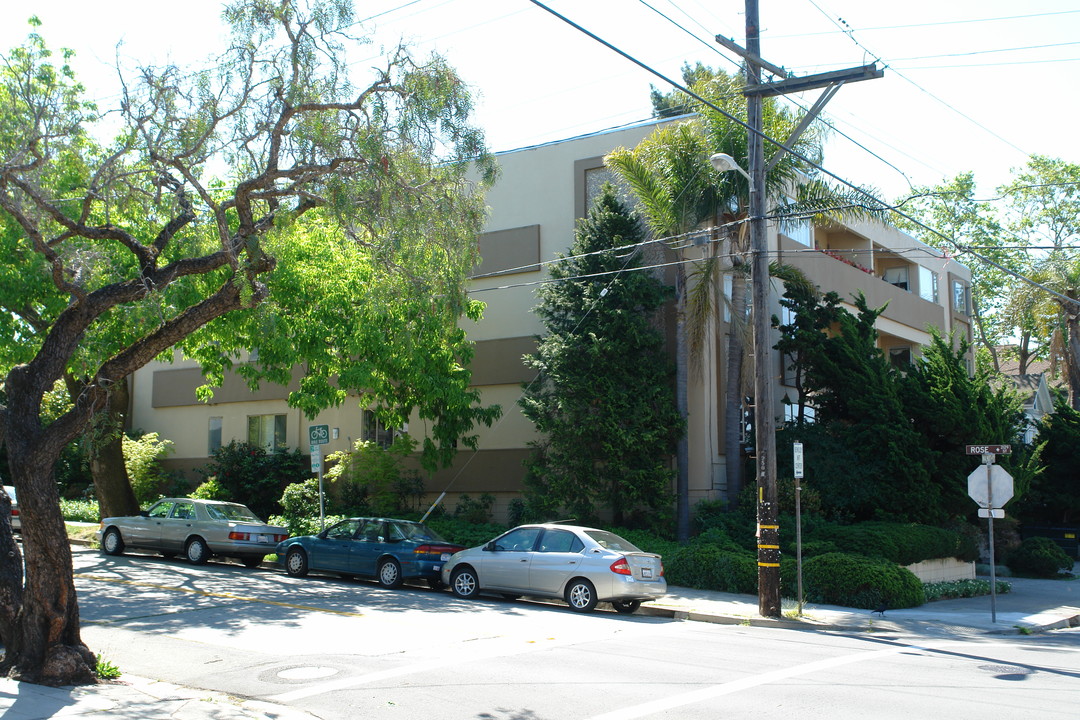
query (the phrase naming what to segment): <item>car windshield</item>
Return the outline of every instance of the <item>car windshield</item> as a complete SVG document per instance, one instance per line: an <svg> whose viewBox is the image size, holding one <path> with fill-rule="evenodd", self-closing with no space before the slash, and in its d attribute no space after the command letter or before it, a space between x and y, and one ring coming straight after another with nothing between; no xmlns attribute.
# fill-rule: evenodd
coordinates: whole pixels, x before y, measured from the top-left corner
<svg viewBox="0 0 1080 720"><path fill-rule="evenodd" d="M618 552L642 552L639 548L623 538L610 532L599 530L588 530L584 533L594 540L602 547L606 549Z"/></svg>
<svg viewBox="0 0 1080 720"><path fill-rule="evenodd" d="M262 521L245 506L237 504L219 504L209 505L204 506L211 518L216 520L239 521L249 521L260 522Z"/></svg>
<svg viewBox="0 0 1080 720"><path fill-rule="evenodd" d="M397 522L391 524L391 537L415 541L425 541L448 542L434 531L419 523Z"/></svg>

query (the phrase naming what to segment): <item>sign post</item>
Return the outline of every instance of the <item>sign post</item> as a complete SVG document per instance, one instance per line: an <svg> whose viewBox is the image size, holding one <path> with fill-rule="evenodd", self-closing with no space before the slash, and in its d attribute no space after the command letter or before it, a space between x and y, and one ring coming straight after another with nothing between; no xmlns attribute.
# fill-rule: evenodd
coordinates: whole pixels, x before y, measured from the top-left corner
<svg viewBox="0 0 1080 720"><path fill-rule="evenodd" d="M309 430L309 444L311 456L311 466L312 472L317 472L319 489L320 523L320 530L325 529L325 510L322 461L322 445L329 442L329 425L310 425Z"/></svg>
<svg viewBox="0 0 1080 720"><path fill-rule="evenodd" d="M994 464L996 454L1011 454L1011 445L970 445L965 448L968 455L980 455L985 469L977 468L968 475L968 495L980 505L979 516L988 518L989 555L991 579L991 614L992 622L996 623L996 566L994 542L994 517L1004 518L1003 505L1013 497L1013 477L1001 466Z"/></svg>
<svg viewBox="0 0 1080 720"><path fill-rule="evenodd" d="M801 618L803 607L802 545L801 520L801 480L804 476L804 465L803 444L799 442L793 442L793 461L795 484L796 536L797 582L797 614Z"/></svg>

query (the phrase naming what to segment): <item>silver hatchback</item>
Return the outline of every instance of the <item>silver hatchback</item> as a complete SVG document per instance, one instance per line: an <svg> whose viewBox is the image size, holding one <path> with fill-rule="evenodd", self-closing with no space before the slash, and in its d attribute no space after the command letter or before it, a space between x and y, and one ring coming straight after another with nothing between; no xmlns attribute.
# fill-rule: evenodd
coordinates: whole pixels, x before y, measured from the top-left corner
<svg viewBox="0 0 1080 720"><path fill-rule="evenodd" d="M473 598L481 592L491 592L508 597L529 596L563 598L574 611L585 612L593 610L598 602L610 602L619 613L634 613L643 601L656 599L666 594L667 588L660 556L642 551L627 540L607 531L587 527L556 524L535 524L516 527L486 544L456 553L442 569L442 579L459 598Z"/></svg>

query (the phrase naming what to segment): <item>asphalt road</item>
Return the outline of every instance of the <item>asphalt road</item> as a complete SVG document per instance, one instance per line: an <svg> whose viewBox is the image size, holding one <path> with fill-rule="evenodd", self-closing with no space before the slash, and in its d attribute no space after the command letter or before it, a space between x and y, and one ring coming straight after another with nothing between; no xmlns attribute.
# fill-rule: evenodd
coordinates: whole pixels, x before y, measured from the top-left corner
<svg viewBox="0 0 1080 720"><path fill-rule="evenodd" d="M599 612L581 616L560 605L498 599L462 601L447 593L416 587L389 592L370 582L321 577L293 579L281 572L214 563L201 567L151 556L108 557L89 549L74 552L84 638L92 649L127 673L290 706L321 718L413 718L515 720L752 718L763 713L790 718L1076 718L1080 683L1080 632L1064 631L1035 636L915 637L877 632L846 634L718 625Z"/></svg>

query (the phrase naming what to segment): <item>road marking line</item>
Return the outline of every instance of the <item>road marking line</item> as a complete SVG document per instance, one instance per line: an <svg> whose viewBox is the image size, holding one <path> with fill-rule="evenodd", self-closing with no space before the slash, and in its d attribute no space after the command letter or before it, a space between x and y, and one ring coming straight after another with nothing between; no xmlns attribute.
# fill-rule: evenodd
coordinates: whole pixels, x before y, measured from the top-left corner
<svg viewBox="0 0 1080 720"><path fill-rule="evenodd" d="M915 650L932 651L943 649L951 645L965 645L961 640L921 645L898 645L884 649L841 656L767 672L757 675L633 706L594 716L587 720L630 720L662 712L807 674ZM999 646L1007 643L989 643L979 648Z"/></svg>
<svg viewBox="0 0 1080 720"><path fill-rule="evenodd" d="M103 582L184 593L206 597L228 599L269 605L353 617L363 617L365 613L347 611L283 602L271 601L259 598L222 592L213 592L173 586L112 578L81 573L74 573L75 577Z"/></svg>

